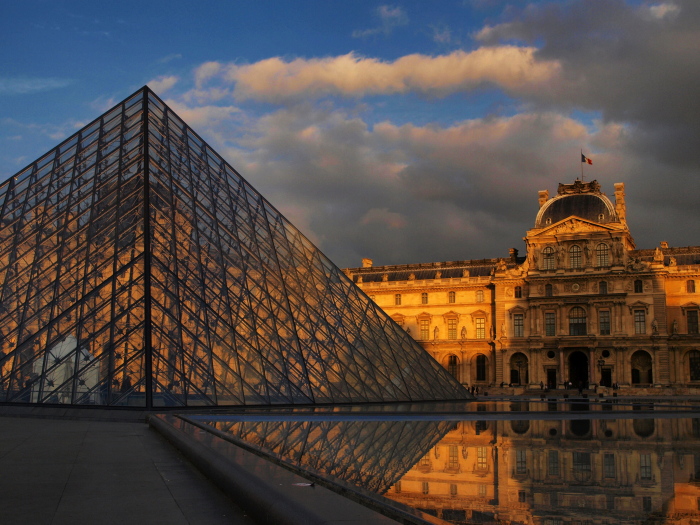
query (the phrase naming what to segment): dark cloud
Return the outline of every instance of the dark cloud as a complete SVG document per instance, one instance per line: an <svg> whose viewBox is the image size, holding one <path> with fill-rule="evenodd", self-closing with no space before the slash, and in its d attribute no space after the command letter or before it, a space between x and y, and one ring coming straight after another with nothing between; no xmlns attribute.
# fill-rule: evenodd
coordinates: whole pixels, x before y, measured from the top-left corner
<svg viewBox="0 0 700 525"><path fill-rule="evenodd" d="M573 2L555 3L508 12L508 21L481 32L480 37L485 44L494 44L514 40L539 45L538 58L559 61L562 66L562 80L541 97L533 96L531 100L545 107L580 108L601 112L605 121L625 122L630 125L629 150L663 159L666 163L700 167L700 149L691 145L700 141L700 103L697 96L700 85L700 3L695 0L682 0L657 4L631 5L621 0L580 0Z"/></svg>

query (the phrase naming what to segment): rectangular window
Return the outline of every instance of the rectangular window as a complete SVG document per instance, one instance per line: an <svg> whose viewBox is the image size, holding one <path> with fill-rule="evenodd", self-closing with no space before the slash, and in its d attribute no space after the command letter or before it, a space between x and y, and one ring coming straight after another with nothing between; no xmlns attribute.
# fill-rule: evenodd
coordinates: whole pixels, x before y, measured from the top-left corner
<svg viewBox="0 0 700 525"><path fill-rule="evenodd" d="M525 503L526 501L526 491L523 490L519 490L518 493L518 501L521 503Z"/></svg>
<svg viewBox="0 0 700 525"><path fill-rule="evenodd" d="M698 310L689 310L686 312L687 318L687 322L688 334L699 334L698 317Z"/></svg>
<svg viewBox="0 0 700 525"><path fill-rule="evenodd" d="M516 474L526 474L527 472L526 449L516 449Z"/></svg>
<svg viewBox="0 0 700 525"><path fill-rule="evenodd" d="M448 328L448 339L453 339L451 340L457 339L457 319L449 319L447 320Z"/></svg>
<svg viewBox="0 0 700 525"><path fill-rule="evenodd" d="M448 294L448 302L451 303L455 303L456 299L456 294L454 291L450 291Z"/></svg>
<svg viewBox="0 0 700 525"><path fill-rule="evenodd" d="M514 314L513 319L513 328L514 332L513 333L514 337L524 337L524 314Z"/></svg>
<svg viewBox="0 0 700 525"><path fill-rule="evenodd" d="M455 484L450 484L450 495L455 496L457 495L457 485Z"/></svg>
<svg viewBox="0 0 700 525"><path fill-rule="evenodd" d="M604 456L604 478L614 479L616 477L615 456L614 454L610 454L606 453Z"/></svg>
<svg viewBox="0 0 700 525"><path fill-rule="evenodd" d="M430 458L429 454L427 454L421 458L420 462L420 466L426 467L431 465Z"/></svg>
<svg viewBox="0 0 700 525"><path fill-rule="evenodd" d="M614 510L615 508L615 495L611 494L607 494L606 497L606 506L607 510Z"/></svg>
<svg viewBox="0 0 700 525"><path fill-rule="evenodd" d="M480 339L484 339L485 337L485 319L483 318L478 318L474 321L476 321L476 338Z"/></svg>
<svg viewBox="0 0 700 525"><path fill-rule="evenodd" d="M483 290L480 290L476 291L476 302L480 302L479 303L484 301L484 294Z"/></svg>
<svg viewBox="0 0 700 525"><path fill-rule="evenodd" d="M426 293L422 293L421 296L421 304L428 304L428 294Z"/></svg>
<svg viewBox="0 0 700 525"><path fill-rule="evenodd" d="M401 481L397 481L394 486L394 489L396 493L401 493Z"/></svg>
<svg viewBox="0 0 700 525"><path fill-rule="evenodd" d="M428 340L429 338L430 327L430 323L429 319L422 319L418 322L420 322L420 339L423 340Z"/></svg>
<svg viewBox="0 0 700 525"><path fill-rule="evenodd" d="M646 512L651 512L652 510L652 500L650 496L645 496L642 498L643 510Z"/></svg>
<svg viewBox="0 0 700 525"><path fill-rule="evenodd" d="M575 472L590 473L591 469L590 453L586 452L573 452L573 469Z"/></svg>
<svg viewBox="0 0 700 525"><path fill-rule="evenodd" d="M559 468L559 454L557 450L550 450L548 453L548 476L559 476L560 471Z"/></svg>
<svg viewBox="0 0 700 525"><path fill-rule="evenodd" d="M646 334L645 314L645 310L634 310L634 318L635 334Z"/></svg>
<svg viewBox="0 0 700 525"><path fill-rule="evenodd" d="M401 294L395 294L395 305L397 306L401 305Z"/></svg>
<svg viewBox="0 0 700 525"><path fill-rule="evenodd" d="M652 480L651 454L640 454L640 479L645 480Z"/></svg>
<svg viewBox="0 0 700 525"><path fill-rule="evenodd" d="M429 483L427 482L422 482L422 493L425 494L429 494Z"/></svg>
<svg viewBox="0 0 700 525"><path fill-rule="evenodd" d="M487 495L487 486L484 484L480 484L478 489L480 498L481 497L486 497Z"/></svg>
<svg viewBox="0 0 700 525"><path fill-rule="evenodd" d="M545 336L556 336L556 316L554 312L545 312Z"/></svg>
<svg viewBox="0 0 700 525"><path fill-rule="evenodd" d="M459 466L458 460L458 446L454 445L449 445L449 449L448 468L455 469Z"/></svg>
<svg viewBox="0 0 700 525"><path fill-rule="evenodd" d="M599 323L600 335L610 335L610 310L600 310L599 313Z"/></svg>
<svg viewBox="0 0 700 525"><path fill-rule="evenodd" d="M487 457L488 447L477 447L477 470L487 470Z"/></svg>

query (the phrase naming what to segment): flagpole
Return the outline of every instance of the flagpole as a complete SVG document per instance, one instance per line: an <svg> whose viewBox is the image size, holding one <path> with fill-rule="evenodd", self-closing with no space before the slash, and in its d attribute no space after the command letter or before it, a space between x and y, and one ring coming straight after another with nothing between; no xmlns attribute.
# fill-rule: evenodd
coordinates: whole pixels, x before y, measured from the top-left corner
<svg viewBox="0 0 700 525"><path fill-rule="evenodd" d="M581 150L581 159L580 163L581 167L581 182L583 182L583 157L582 148Z"/></svg>

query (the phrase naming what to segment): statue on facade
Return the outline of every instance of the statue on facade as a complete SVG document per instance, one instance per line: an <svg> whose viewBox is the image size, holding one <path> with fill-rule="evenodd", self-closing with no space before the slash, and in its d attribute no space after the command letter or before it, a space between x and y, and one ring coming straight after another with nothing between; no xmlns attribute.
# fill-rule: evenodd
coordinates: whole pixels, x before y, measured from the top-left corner
<svg viewBox="0 0 700 525"><path fill-rule="evenodd" d="M434 329L434 340L438 340L439 338L439 328L436 326Z"/></svg>
<svg viewBox="0 0 700 525"><path fill-rule="evenodd" d="M672 334L678 334L678 322L675 318L672 324Z"/></svg>
<svg viewBox="0 0 700 525"><path fill-rule="evenodd" d="M655 317L652 321L651 326L653 335L658 333L658 323L656 318Z"/></svg>
<svg viewBox="0 0 700 525"><path fill-rule="evenodd" d="M466 327L463 326L461 332L461 337L463 340L466 339L467 336L467 332Z"/></svg>

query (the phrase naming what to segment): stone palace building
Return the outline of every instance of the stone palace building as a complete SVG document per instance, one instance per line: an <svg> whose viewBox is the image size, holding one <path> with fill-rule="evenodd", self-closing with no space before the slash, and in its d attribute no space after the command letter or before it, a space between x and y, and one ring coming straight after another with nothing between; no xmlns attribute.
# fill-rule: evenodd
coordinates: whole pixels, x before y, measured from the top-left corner
<svg viewBox="0 0 700 525"><path fill-rule="evenodd" d="M477 387L562 388L567 386L636 388L654 392L680 392L700 385L700 341L699 326L700 246L670 247L664 242L652 249L637 249L627 224L624 184L615 183L614 202L603 193L598 182L576 181L572 184L560 184L556 195L550 198L548 190L539 191L539 208L533 228L526 233L526 257L520 257L515 249L505 258L374 267L370 259L364 259L362 267L343 270L353 281L463 384Z"/></svg>

